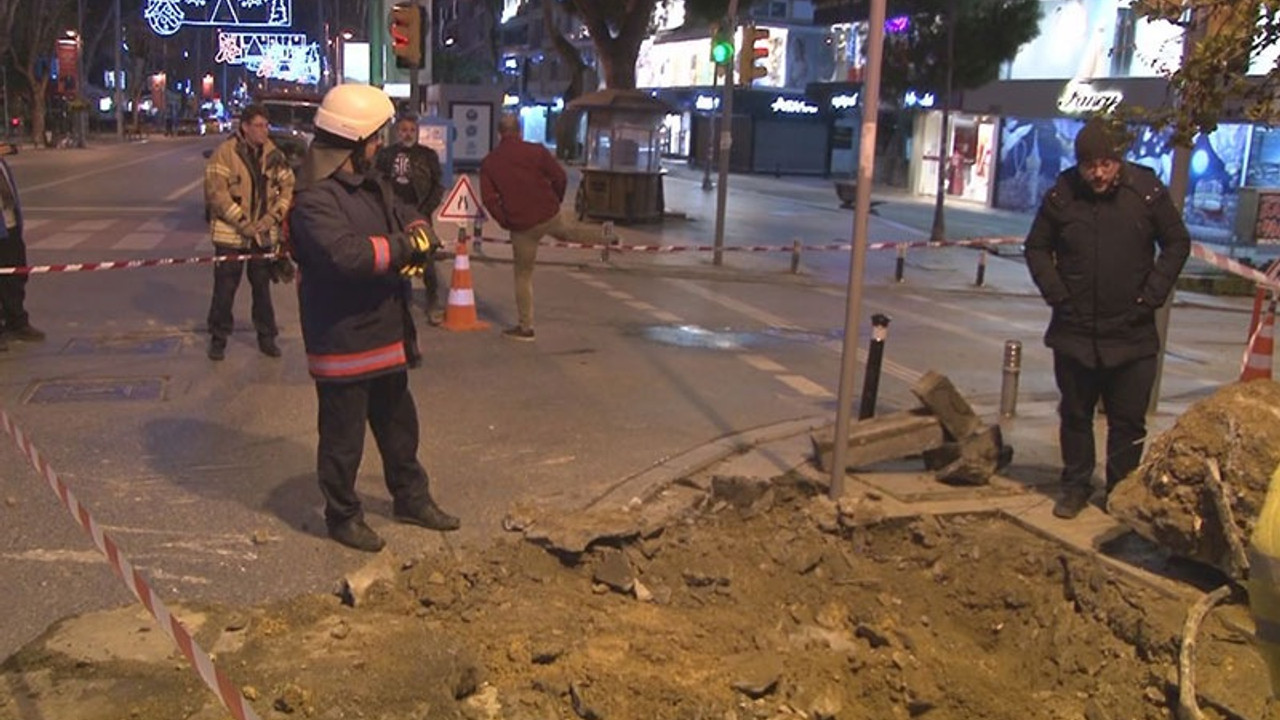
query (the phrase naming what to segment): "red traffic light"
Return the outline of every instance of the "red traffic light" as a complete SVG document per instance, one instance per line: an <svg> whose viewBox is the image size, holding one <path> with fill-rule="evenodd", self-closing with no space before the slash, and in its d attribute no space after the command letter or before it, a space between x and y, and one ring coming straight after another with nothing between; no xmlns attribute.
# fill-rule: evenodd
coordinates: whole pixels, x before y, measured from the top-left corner
<svg viewBox="0 0 1280 720"><path fill-rule="evenodd" d="M417 68L422 66L423 8L415 4L397 4L392 7L389 27L392 49L399 67Z"/></svg>

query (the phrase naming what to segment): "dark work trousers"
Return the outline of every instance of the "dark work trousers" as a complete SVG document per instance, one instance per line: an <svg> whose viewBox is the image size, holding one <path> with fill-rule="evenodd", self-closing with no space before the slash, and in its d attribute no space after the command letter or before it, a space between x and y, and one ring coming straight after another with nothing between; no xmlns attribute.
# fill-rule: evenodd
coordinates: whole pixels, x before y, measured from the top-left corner
<svg viewBox="0 0 1280 720"><path fill-rule="evenodd" d="M242 267L246 265L245 261L223 261L214 264L214 283L213 294L207 322L211 337L225 341L233 330L233 311L234 299L243 274L247 275L252 291L252 320L259 338L274 338L278 333L271 296L270 260L254 260L247 261L247 269L242 274ZM251 251L215 246L215 256L244 254ZM255 254L262 251L254 250Z"/></svg>
<svg viewBox="0 0 1280 720"><path fill-rule="evenodd" d="M25 327L30 321L24 306L25 298L25 289L28 279L28 275L2 275L0 279L0 314L5 328L13 330ZM10 267L25 266L27 262L25 246L20 228L8 228L8 238L0 239L0 267Z"/></svg>
<svg viewBox="0 0 1280 720"><path fill-rule="evenodd" d="M440 281L434 258L429 258L424 265L424 271L422 277L423 285L425 292L425 307L428 312L437 309L443 310L440 293Z"/></svg>
<svg viewBox="0 0 1280 720"><path fill-rule="evenodd" d="M317 454L317 472L320 486L326 502L325 521L331 526L362 515L361 504L355 488L364 442L366 421L372 431L382 460L385 483L397 507L414 508L429 499L429 477L417 459L419 440L419 424L415 405L407 383L407 372L401 371L368 380L348 383L316 382L319 407L319 444Z"/></svg>
<svg viewBox="0 0 1280 720"><path fill-rule="evenodd" d="M1054 352L1054 372L1061 399L1059 406L1060 424L1060 445L1063 462L1063 483L1090 483L1096 466L1094 431L1094 412L1100 397L1105 405L1107 426L1106 451L1106 486L1108 492L1140 464L1146 431L1145 416L1155 378L1156 356L1147 357L1114 367L1090 368L1062 353Z"/></svg>

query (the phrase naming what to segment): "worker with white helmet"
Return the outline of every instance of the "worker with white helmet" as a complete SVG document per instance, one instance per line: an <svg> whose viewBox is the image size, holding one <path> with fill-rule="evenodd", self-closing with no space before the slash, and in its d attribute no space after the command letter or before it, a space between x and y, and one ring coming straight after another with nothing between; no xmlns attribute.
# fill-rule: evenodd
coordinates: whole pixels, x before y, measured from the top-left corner
<svg viewBox="0 0 1280 720"><path fill-rule="evenodd" d="M330 538L350 547L375 553L385 545L381 537L366 524L355 485L368 422L382 457L386 485L393 499L393 514L397 520L441 531L458 529L460 521L439 508L430 495L428 475L418 460L419 424L415 404L407 385L407 368L416 354L416 339L408 336L408 276L418 273L427 256L434 251L426 220L394 196L391 186L373 169L373 159L381 143L381 131L394 115L394 106L382 90L366 85L342 84L327 92L315 117L316 134L301 169L294 206L289 217L292 251L298 266L300 314L310 373L316 384L319 408L318 480L325 499L325 518Z"/></svg>

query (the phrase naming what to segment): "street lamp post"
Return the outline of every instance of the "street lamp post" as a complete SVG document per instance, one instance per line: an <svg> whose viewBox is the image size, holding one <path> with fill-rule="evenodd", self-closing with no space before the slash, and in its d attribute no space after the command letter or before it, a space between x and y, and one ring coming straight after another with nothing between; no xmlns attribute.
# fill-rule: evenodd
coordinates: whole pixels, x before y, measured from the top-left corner
<svg viewBox="0 0 1280 720"><path fill-rule="evenodd" d="M122 52L123 39L122 34L121 0L115 0L114 6L115 22L114 76L115 77L113 99L117 140L123 142L124 138L123 93Z"/></svg>

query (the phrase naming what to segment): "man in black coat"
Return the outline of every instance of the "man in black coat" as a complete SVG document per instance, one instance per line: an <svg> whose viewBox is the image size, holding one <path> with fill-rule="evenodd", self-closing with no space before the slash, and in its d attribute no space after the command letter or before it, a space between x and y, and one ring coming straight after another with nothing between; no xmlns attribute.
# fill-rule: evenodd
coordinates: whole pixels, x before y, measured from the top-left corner
<svg viewBox="0 0 1280 720"><path fill-rule="evenodd" d="M376 166L391 182L397 196L414 209L429 223L443 198L442 169L438 154L431 148L418 142L418 119L410 114L399 117L395 125L396 144L381 148L376 158ZM423 269L423 282L426 298L426 312L430 325L440 325L444 318L438 272L432 259L428 259Z"/></svg>
<svg viewBox="0 0 1280 720"><path fill-rule="evenodd" d="M1053 353L1055 378L1061 395L1059 440L1063 460L1062 493L1053 510L1058 517L1073 518L1083 510L1093 492L1092 479L1096 465L1093 424L1096 405L1101 397L1107 415L1106 492L1139 466L1146 432L1145 415L1154 383L1160 344L1154 313L1167 300L1190 250L1190 235L1168 191L1148 168L1122 161L1123 139L1099 117L1088 121L1075 140L1077 165L1061 173L1043 200L1026 241L1026 260L1034 281L1053 312L1044 340Z"/></svg>

